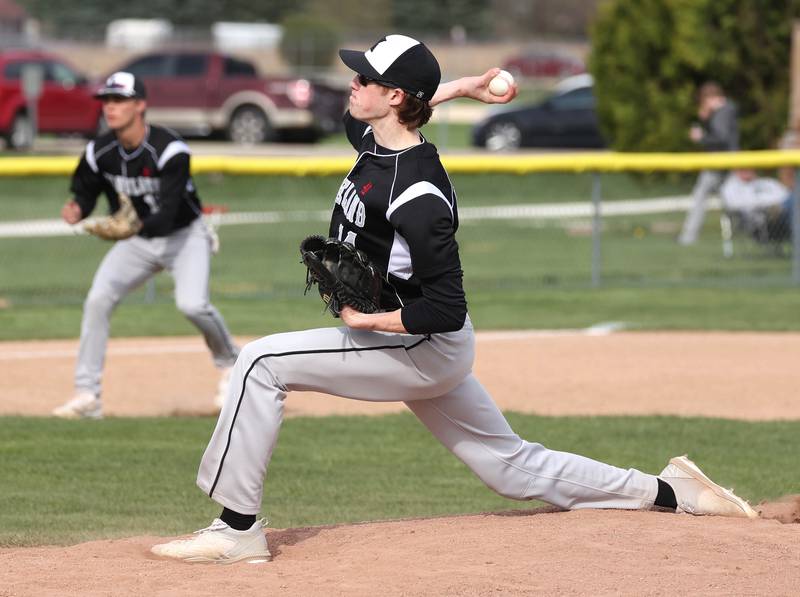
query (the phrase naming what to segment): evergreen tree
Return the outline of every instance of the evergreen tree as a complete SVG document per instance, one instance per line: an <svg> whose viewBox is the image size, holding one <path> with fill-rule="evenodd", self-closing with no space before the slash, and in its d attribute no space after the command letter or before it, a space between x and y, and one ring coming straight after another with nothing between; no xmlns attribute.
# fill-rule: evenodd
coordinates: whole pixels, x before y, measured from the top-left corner
<svg viewBox="0 0 800 597"><path fill-rule="evenodd" d="M792 20L800 16L800 0L637 0L611 0L601 6L592 29L592 52L588 66L594 77L601 125L615 149L629 151L670 151L694 147L687 138L688 127L696 118L696 88L706 80L716 80L739 106L741 148L772 148L786 128L789 90L789 63Z"/></svg>

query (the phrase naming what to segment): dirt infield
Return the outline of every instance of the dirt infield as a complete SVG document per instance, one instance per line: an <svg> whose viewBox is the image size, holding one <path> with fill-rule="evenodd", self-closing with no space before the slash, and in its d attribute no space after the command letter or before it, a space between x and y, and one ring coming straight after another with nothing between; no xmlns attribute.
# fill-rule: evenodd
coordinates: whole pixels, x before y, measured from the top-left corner
<svg viewBox="0 0 800 597"><path fill-rule="evenodd" d="M800 419L800 371L795 360L800 351L800 334L780 333L625 333L594 335L576 332L488 332L478 334L475 373L503 409L546 415L634 415L669 414L755 420ZM112 416L187 414L210 414L217 373L200 338L115 339L110 342L103 393L106 413ZM70 396L77 342L73 341L0 342L0 414L45 415ZM377 414L404 410L403 404L361 402L318 394L297 392L287 398L285 415Z"/></svg>
<svg viewBox="0 0 800 597"><path fill-rule="evenodd" d="M797 595L800 525L784 525L771 520L706 519L652 512L594 511L557 512L534 510L524 512L267 531L275 561L259 565L194 565L158 560L147 554L156 537L91 542L67 548L48 547L0 551L0 596L80 596L84 597L113 595L208 596L229 595L355 596L618 595Z"/></svg>
<svg viewBox="0 0 800 597"><path fill-rule="evenodd" d="M342 595L795 595L800 581L800 529L800 519L800 498L792 495L783 502L761 505L765 519L753 521L694 517L653 512L592 511L558 512L550 509L468 516L266 531L275 560L264 565L206 566L160 561L147 554L156 537L93 542L69 547L0 549L0 597L58 595L217 595L221 594ZM630 415L671 414L756 420L800 418L800 371L795 362L800 349L799 334L713 333L626 333L595 336L577 333L518 333L479 333L476 373L503 408L547 415L608 414ZM107 414L117 416L209 413L216 375L201 341L191 337L111 341L104 395ZM70 395L75 341L0 343L0 414L44 415ZM287 415L374 414L403 409L402 405L367 403L299 392L287 398Z"/></svg>

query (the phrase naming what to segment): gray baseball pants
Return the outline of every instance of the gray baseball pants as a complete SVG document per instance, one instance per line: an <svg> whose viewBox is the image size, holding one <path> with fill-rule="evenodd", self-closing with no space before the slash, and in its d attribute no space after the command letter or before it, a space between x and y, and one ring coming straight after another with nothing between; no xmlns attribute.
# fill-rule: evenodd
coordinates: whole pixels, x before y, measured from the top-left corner
<svg viewBox="0 0 800 597"><path fill-rule="evenodd" d="M495 404L471 372L474 355L474 334L469 318L460 331L425 336L394 334L356 330L345 327L316 329L268 336L245 345L233 369L229 393L201 462L197 479L198 486L220 505L244 514L257 514L261 508L264 478L277 440L287 393L293 390L317 391L359 400L404 402L434 436L496 493L517 500L538 499L566 509L591 508L644 509L652 506L657 493L657 477L631 469L621 469L576 455L551 450L517 436Z"/></svg>
<svg viewBox="0 0 800 597"><path fill-rule="evenodd" d="M163 269L169 271L175 282L175 301L178 308L201 332L218 368L232 366L236 359L237 350L221 315L209 301L210 238L199 217L191 224L166 237L146 238L136 236L115 243L103 259L94 277L92 285L84 304L79 351L75 374L75 387L77 391L87 391L99 396L112 312L125 296Z"/></svg>
<svg viewBox="0 0 800 597"><path fill-rule="evenodd" d="M703 170L699 174L692 191L692 204L687 212L679 239L679 243L683 245L694 244L697 240L704 221L708 198L718 191L725 177L725 172L713 170Z"/></svg>

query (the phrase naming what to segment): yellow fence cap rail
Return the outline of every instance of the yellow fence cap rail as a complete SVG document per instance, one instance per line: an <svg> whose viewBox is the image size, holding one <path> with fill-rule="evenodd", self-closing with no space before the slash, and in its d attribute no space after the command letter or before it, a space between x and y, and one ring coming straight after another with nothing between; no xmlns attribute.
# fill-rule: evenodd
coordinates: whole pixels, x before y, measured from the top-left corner
<svg viewBox="0 0 800 597"><path fill-rule="evenodd" d="M299 157L295 156L289 157L264 156L258 157L202 156L196 156L192 158L192 169L194 173L222 173L234 175L272 175L305 176L315 175L320 176L347 173L353 165L354 155L331 157Z"/></svg>
<svg viewBox="0 0 800 597"><path fill-rule="evenodd" d="M756 151L713 153L628 153L606 152L571 152L540 154L476 154L443 156L443 162L451 173L488 173L525 174L540 172L696 171L706 169L771 168L800 166L800 150L765 150ZM192 157L192 173L220 173L234 175L256 175L317 176L346 174L353 165L353 156L316 157L275 157L205 156ZM0 176L18 176L71 175L78 162L78 157L62 156L0 157Z"/></svg>
<svg viewBox="0 0 800 597"><path fill-rule="evenodd" d="M552 171L561 172L606 172L629 171L649 172L660 171L694 171L707 169L774 168L788 166L800 166L800 150L771 150L759 151L708 153L667 153L567 152L555 154L522 155L506 154L445 156L442 160L450 172L492 172L518 174Z"/></svg>
<svg viewBox="0 0 800 597"><path fill-rule="evenodd" d="M78 158L69 156L48 157L44 156L34 156L30 157L4 157L0 158L0 176L25 176L48 175L60 175L71 174L74 170L78 163Z"/></svg>

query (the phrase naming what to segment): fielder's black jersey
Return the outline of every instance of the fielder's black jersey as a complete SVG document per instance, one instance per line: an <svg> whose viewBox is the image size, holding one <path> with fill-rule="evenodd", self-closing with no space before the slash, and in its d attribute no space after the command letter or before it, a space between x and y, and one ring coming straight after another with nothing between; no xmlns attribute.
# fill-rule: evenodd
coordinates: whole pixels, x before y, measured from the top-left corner
<svg viewBox="0 0 800 597"><path fill-rule="evenodd" d="M146 237L162 237L186 226L200 215L201 207L190 173L190 149L181 137L168 129L155 125L148 125L144 140L135 150L126 151L118 141L112 130L89 142L72 179L71 190L76 201L80 205L83 217L88 216L94 208L99 194L104 191L108 198L110 212L118 210L118 193L125 193L130 197L143 225L139 235Z"/></svg>
<svg viewBox="0 0 800 597"><path fill-rule="evenodd" d="M457 330L462 327L466 316L466 302L462 285L462 272L455 235L458 225L456 194L434 146L421 137L421 143L397 152L377 145L370 126L351 117L348 111L344 120L348 139L359 154L355 164L344 180L337 194L328 235L352 244L369 255L373 264L386 274L381 306L386 310L401 308L402 323L408 332L422 334Z"/></svg>

